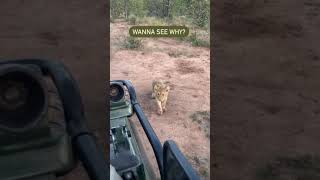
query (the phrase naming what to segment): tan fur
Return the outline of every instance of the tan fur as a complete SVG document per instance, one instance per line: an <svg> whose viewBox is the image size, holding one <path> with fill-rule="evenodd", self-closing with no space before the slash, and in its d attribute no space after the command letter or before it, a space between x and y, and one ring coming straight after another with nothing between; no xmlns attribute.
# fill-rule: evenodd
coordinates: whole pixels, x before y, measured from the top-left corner
<svg viewBox="0 0 320 180"><path fill-rule="evenodd" d="M169 85L160 80L154 80L152 84L152 98L154 98L157 104L158 108L158 112L161 116L165 110L166 112L166 107L168 96L170 89Z"/></svg>

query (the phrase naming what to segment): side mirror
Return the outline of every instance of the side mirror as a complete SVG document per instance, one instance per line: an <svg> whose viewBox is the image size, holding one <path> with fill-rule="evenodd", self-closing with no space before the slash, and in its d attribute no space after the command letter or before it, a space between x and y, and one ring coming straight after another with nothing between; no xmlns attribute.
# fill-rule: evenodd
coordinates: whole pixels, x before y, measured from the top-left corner
<svg viewBox="0 0 320 180"><path fill-rule="evenodd" d="M165 141L163 149L163 162L164 168L163 179L166 180L200 180L199 176L198 175L186 159L177 146L174 141L168 140L169 141Z"/></svg>

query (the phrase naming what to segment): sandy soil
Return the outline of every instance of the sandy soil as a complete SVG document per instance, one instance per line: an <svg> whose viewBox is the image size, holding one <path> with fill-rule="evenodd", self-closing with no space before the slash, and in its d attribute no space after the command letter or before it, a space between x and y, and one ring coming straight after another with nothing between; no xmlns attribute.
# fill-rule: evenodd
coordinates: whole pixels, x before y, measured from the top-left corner
<svg viewBox="0 0 320 180"><path fill-rule="evenodd" d="M212 3L214 17L214 51L213 55L215 60L214 69L215 77L213 81L215 90L213 94L215 114L212 121L215 134L212 165L215 179L231 180L256 179L257 168L263 168L269 162L278 157L305 155L319 156L320 148L319 139L320 115L319 111L320 89L319 76L320 58L319 37L320 19L319 13L320 5L316 0L289 0L239 1L225 0ZM298 179L292 174L288 174L282 179Z"/></svg>
<svg viewBox="0 0 320 180"><path fill-rule="evenodd" d="M210 154L209 156L210 141L208 135L205 131L209 131L209 119L200 119L198 124L198 120L190 117L194 114L198 115L207 114L210 110L210 91L209 87L210 79L210 61L209 56L210 52L208 48L194 47L184 42L180 42L173 39L160 38L158 39L148 39L146 38L142 40L143 47L136 50L129 50L121 48L121 42L128 33L129 26L124 22L119 22L111 23L111 62L110 66L111 70L110 79L126 79L131 80L136 89L139 101L146 115L162 143L167 139L171 139L175 141L191 163L197 169L204 179L209 179L209 168ZM168 81L171 87L168 103L167 111L161 117L157 113L155 102L151 98L151 84L154 79L162 79Z"/></svg>

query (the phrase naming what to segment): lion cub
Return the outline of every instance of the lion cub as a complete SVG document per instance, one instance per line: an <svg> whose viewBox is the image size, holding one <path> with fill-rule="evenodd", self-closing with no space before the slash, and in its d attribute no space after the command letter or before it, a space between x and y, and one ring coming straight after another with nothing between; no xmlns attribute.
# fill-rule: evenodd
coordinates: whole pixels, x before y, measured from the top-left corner
<svg viewBox="0 0 320 180"><path fill-rule="evenodd" d="M160 80L154 80L152 84L152 99L153 97L156 101L158 108L158 112L161 116L165 110L166 112L166 105L170 88L167 84Z"/></svg>

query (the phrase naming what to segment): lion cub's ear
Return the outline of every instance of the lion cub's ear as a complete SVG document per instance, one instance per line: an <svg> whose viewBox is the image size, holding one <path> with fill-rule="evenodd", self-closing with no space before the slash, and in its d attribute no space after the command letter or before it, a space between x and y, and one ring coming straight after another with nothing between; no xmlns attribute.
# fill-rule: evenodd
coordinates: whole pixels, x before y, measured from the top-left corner
<svg viewBox="0 0 320 180"><path fill-rule="evenodd" d="M168 84L166 87L166 88L167 93L170 89L170 86Z"/></svg>

